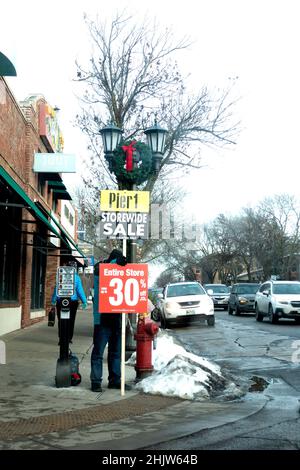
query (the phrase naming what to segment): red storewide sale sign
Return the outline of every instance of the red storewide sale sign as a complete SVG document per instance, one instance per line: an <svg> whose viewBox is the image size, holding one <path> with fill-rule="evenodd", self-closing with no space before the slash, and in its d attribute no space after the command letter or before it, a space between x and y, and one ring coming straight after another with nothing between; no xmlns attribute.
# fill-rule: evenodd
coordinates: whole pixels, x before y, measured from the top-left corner
<svg viewBox="0 0 300 470"><path fill-rule="evenodd" d="M104 264L99 264L99 311L102 313L146 313L148 300L148 264L129 264L122 266L115 264Z"/></svg>

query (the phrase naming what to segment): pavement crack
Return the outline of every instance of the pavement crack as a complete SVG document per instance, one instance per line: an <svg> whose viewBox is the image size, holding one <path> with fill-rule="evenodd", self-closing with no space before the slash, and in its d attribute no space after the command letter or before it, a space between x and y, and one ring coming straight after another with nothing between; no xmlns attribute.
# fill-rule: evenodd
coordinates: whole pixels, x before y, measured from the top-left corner
<svg viewBox="0 0 300 470"><path fill-rule="evenodd" d="M49 442L45 443L41 442L41 440L32 438L27 439L33 442L33 443L41 445L41 444L48 447L52 448L56 450L62 450L63 448L61 446L57 445L50 444Z"/></svg>
<svg viewBox="0 0 300 470"><path fill-rule="evenodd" d="M239 342L240 337L239 339L239 337L235 339L234 342L236 344L240 347L244 349L246 348L240 343Z"/></svg>

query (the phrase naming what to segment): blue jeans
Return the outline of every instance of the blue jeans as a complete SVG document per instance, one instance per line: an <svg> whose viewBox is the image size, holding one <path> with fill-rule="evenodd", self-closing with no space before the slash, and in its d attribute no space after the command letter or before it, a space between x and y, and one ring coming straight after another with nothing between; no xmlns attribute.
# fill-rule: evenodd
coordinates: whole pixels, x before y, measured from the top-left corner
<svg viewBox="0 0 300 470"><path fill-rule="evenodd" d="M96 383L100 384L102 382L103 368L103 356L106 345L108 344L108 354L107 358L108 364L108 380L110 384L115 384L119 385L121 381L121 329L113 327L100 325L94 325L93 344L94 342L91 358L91 373L90 378L92 383Z"/></svg>

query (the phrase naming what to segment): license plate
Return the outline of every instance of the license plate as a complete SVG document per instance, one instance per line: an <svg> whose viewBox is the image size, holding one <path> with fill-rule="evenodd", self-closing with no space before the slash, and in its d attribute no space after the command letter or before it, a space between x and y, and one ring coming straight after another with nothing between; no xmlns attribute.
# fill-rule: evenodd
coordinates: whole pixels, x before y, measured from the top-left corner
<svg viewBox="0 0 300 470"><path fill-rule="evenodd" d="M186 314L189 315L194 315L195 314L195 310L191 309L190 309L186 311Z"/></svg>

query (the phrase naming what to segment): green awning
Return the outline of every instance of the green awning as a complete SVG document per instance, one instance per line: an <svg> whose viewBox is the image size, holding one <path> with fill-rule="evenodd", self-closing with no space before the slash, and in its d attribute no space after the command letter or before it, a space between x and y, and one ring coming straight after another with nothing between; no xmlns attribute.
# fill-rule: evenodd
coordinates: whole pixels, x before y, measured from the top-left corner
<svg viewBox="0 0 300 470"><path fill-rule="evenodd" d="M72 198L69 193L65 190L61 189L54 189L53 187L52 191L54 200L55 199L66 200L72 200Z"/></svg>
<svg viewBox="0 0 300 470"><path fill-rule="evenodd" d="M58 189L61 190L66 191L66 187L62 182L58 181L48 181L48 188Z"/></svg>
<svg viewBox="0 0 300 470"><path fill-rule="evenodd" d="M74 247L74 250L71 251L77 251L79 255L80 256L86 260L87 260L87 258L85 254L81 251L74 241L67 232L56 220L52 215L52 214L47 211L44 209L48 216L50 217L60 230L62 235L65 239L65 244L66 242L68 246L70 249L70 245ZM75 257L77 256L73 255L71 256L75 256Z"/></svg>
<svg viewBox="0 0 300 470"><path fill-rule="evenodd" d="M57 173L53 172L53 173L48 172L46 173L39 173L43 176L44 180L51 181L55 181L62 182L62 178L59 173Z"/></svg>
<svg viewBox="0 0 300 470"><path fill-rule="evenodd" d="M0 51L0 76L17 76L15 68L11 61L2 53Z"/></svg>
<svg viewBox="0 0 300 470"><path fill-rule="evenodd" d="M0 168L0 175L6 182L18 195L28 208L33 215L39 218L48 228L52 232L66 244L66 242L62 236L59 233L51 224L41 211L25 192L14 180L6 171L1 165Z"/></svg>
<svg viewBox="0 0 300 470"><path fill-rule="evenodd" d="M61 239L65 246L69 249L71 244L74 248L74 251L77 251L82 258L87 259L83 252L79 248L66 231L55 219L51 214L43 208L45 212L57 226L61 233L58 232L43 213L33 201L29 197L24 191L14 180L6 171L1 165L0 168L0 175L5 181L18 195L26 206L28 206L28 210L35 216L39 218L48 228L54 234Z"/></svg>

